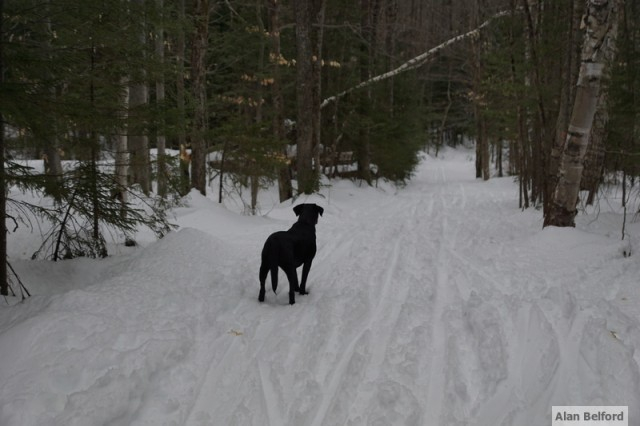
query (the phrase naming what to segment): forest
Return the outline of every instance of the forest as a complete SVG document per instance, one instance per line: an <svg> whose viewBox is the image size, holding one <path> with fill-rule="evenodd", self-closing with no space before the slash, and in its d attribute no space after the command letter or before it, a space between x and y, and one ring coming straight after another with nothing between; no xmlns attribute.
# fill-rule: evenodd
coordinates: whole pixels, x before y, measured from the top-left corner
<svg viewBox="0 0 640 426"><path fill-rule="evenodd" d="M144 224L162 238L173 226L165 213L192 189L220 200L234 187L243 187L252 195L246 213L258 214L257 195L261 188L277 184L280 201L316 192L324 179L353 179L372 186L384 179L401 185L410 180L421 151L474 143L476 178L512 176L518 183L517 198L522 209L538 208L547 226L572 226L580 205L597 203L602 185L621 184L627 200L636 191L640 167L640 3L618 0L203 0L0 0L0 173L2 222L0 249L6 258L7 233L31 224L35 216L52 224L35 256L55 260L80 256L106 257L105 229L115 228L127 233ZM48 202L35 205L11 198L10 187L39 194ZM0 261L0 294L8 295L11 266ZM42 170L27 166L29 159L43 160ZM221 185L210 185L216 175Z"/></svg>

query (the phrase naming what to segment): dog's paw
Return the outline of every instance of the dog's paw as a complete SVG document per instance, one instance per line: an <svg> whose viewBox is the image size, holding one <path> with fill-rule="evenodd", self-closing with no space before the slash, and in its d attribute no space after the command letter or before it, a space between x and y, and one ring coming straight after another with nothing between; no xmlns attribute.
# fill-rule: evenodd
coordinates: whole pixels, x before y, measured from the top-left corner
<svg viewBox="0 0 640 426"><path fill-rule="evenodd" d="M265 293L264 291L260 291L258 300L260 301L258 302L264 302L265 298Z"/></svg>
<svg viewBox="0 0 640 426"><path fill-rule="evenodd" d="M309 292L305 290L300 290L299 293L301 295L305 295L309 294Z"/></svg>

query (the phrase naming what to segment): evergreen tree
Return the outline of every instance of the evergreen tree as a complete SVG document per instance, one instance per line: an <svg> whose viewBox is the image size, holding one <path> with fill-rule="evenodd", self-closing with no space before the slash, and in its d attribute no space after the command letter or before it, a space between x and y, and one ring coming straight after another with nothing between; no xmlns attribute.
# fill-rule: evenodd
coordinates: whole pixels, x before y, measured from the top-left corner
<svg viewBox="0 0 640 426"><path fill-rule="evenodd" d="M134 42L139 35L132 24L143 11L128 2L110 0L97 4L71 0L51 0L43 7L34 7L33 2L11 1L3 3L2 26L2 43L5 65L0 89L3 136L11 135L7 148L15 158L37 156L54 163L49 153L53 150L68 160L76 160L68 172L48 173L56 179L39 179L33 172L10 166L3 176L5 183L28 184L35 190L43 190L54 198L54 208L44 210L29 206L34 213L51 219L53 223L71 223L66 219L55 219L62 211L79 213L84 231L74 236L93 246L92 255L105 256L102 223L127 231L137 223L166 228L166 220L152 211L142 214L138 208L115 195L127 192L122 182L115 184L110 169L106 176L104 166L112 162L108 152L115 136L121 134L127 119L132 127L137 125L136 120L146 121L145 113L134 117L127 115L127 84L134 71L150 67L151 58L142 54L140 46Z"/></svg>
<svg viewBox="0 0 640 426"><path fill-rule="evenodd" d="M636 2L626 2L621 21L617 56L618 60L614 62L610 87L610 120L607 129L607 140L606 147L607 153L606 170L611 173L622 171L627 177L640 177L640 165L638 161L638 155L640 151L640 90L640 20L639 16L640 8Z"/></svg>

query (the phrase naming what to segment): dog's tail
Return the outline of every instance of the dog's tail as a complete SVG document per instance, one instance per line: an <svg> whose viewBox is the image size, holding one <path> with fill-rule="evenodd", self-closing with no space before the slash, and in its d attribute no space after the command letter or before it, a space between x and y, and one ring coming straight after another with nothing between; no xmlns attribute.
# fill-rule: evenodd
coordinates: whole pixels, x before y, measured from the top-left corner
<svg viewBox="0 0 640 426"><path fill-rule="evenodd" d="M270 265L270 270L272 282L272 289L275 294L277 294L276 289L277 291L278 281L278 267L277 263Z"/></svg>

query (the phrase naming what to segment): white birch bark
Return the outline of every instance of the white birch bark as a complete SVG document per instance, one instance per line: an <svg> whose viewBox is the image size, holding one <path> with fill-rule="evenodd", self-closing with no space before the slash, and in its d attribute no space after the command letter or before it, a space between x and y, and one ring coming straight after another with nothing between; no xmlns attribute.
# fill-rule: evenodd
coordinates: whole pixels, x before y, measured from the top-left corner
<svg viewBox="0 0 640 426"><path fill-rule="evenodd" d="M129 102L129 84L127 78L123 78L122 81L122 114L121 118L123 125L116 141L115 164L115 176L119 191L118 196L124 207L128 200L127 187L129 156L128 145L128 136L127 125Z"/></svg>
<svg viewBox="0 0 640 426"><path fill-rule="evenodd" d="M544 222L545 226L575 226L576 209L583 169L583 162L599 98L601 82L605 68L612 60L615 54L615 43L618 25L618 10L623 4L623 0L589 0L583 23L585 31L581 54L581 63L576 90L576 95L559 169L558 183L554 192L550 210Z"/></svg>
<svg viewBox="0 0 640 426"><path fill-rule="evenodd" d="M354 91L395 76L407 71L417 68L423 65L444 49L458 42L478 35L480 31L490 24L494 20L498 18L510 15L512 11L501 11L491 17L474 29L450 39L409 60L398 67L388 72L375 76L333 96L327 98L322 101L320 107L323 108L340 98Z"/></svg>

